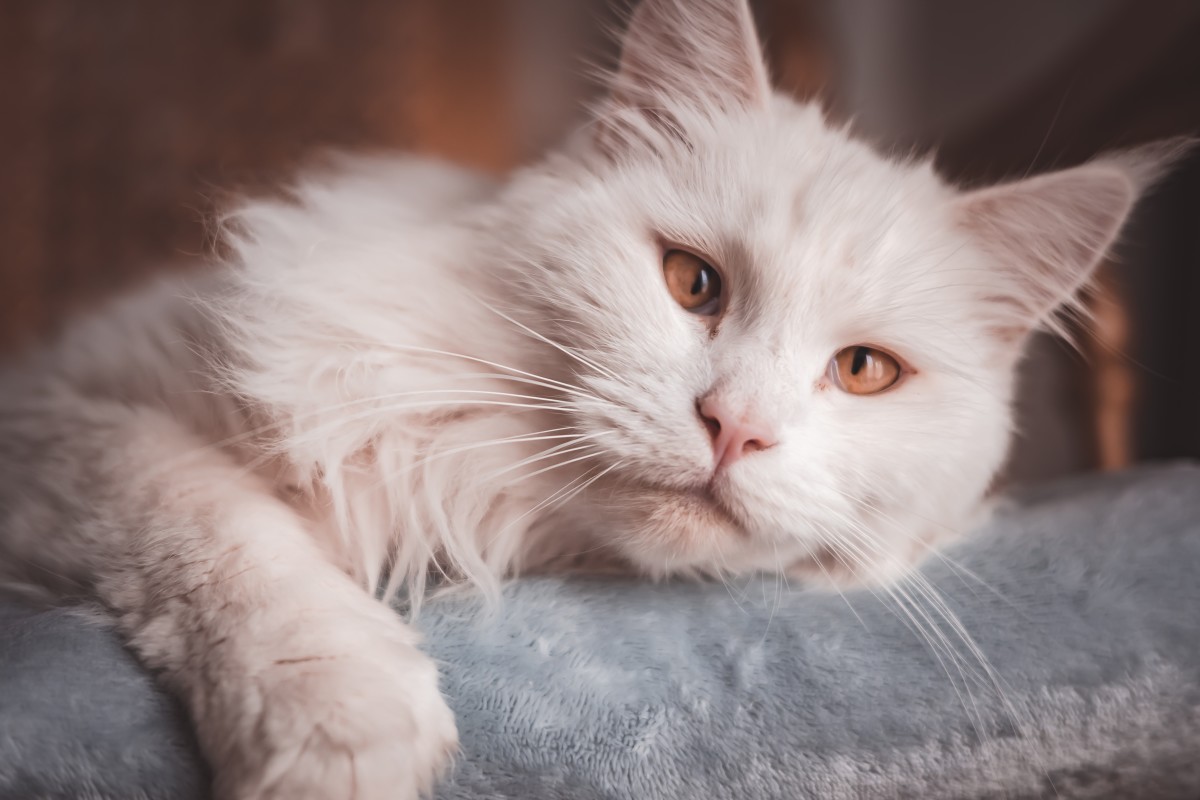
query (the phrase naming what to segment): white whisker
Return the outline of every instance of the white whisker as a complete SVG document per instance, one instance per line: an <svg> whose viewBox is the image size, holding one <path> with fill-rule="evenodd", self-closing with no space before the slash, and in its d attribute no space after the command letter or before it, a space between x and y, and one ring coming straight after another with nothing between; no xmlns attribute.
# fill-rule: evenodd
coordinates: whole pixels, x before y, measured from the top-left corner
<svg viewBox="0 0 1200 800"><path fill-rule="evenodd" d="M983 727L978 705L970 688L962 657L951 644L940 627L935 624L921 605L915 602L911 596L900 587L885 583L880 586L892 599L895 605L907 618L913 631L929 646L930 651L941 667L967 715L969 721L979 737L983 739ZM852 541L840 535L829 538L829 544L853 558L857 565L864 569L869 569L871 564L868 554ZM952 664L962 682L962 689L949 668ZM870 541L865 543L878 551L877 543Z"/></svg>
<svg viewBox="0 0 1200 800"><path fill-rule="evenodd" d="M1022 717L1010 699L1003 680L993 667L990 661L942 596L921 573L913 569L907 569L897 583L883 588L894 596L898 593L919 613L928 626L920 625L921 629L932 633L953 663L963 680L963 687L971 701L980 722L971 721L981 736L982 715L970 689L969 675L978 685L988 687L996 693L1009 719L1019 733L1025 729ZM903 584L909 584L917 596L921 597L946 625L970 656L969 660L961 654L915 596L904 589ZM852 523L851 530L860 541L878 546L867 531ZM932 647L934 643L924 636ZM976 665L983 673L976 672Z"/></svg>
<svg viewBox="0 0 1200 800"><path fill-rule="evenodd" d="M494 541L498 536L514 527L523 520L545 508L565 493L570 492L574 485L583 481L579 488L561 501L564 503L611 471L621 466L625 462L616 462L593 477L589 479L589 475L595 467L570 481L554 493L507 523L490 541Z"/></svg>
<svg viewBox="0 0 1200 800"><path fill-rule="evenodd" d="M485 304L489 310L510 322L534 338L548 344L600 374L616 382L623 384L625 383L617 374L583 356L574 350L549 338L507 315L490 305Z"/></svg>
<svg viewBox="0 0 1200 800"><path fill-rule="evenodd" d="M610 431L602 431L590 434L573 436L570 440L543 450L535 454L487 475L486 479L491 480L519 469L528 465L552 456L572 452L578 452L592 445L575 446L588 440L598 438L602 436L609 435Z"/></svg>
<svg viewBox="0 0 1200 800"><path fill-rule="evenodd" d="M581 456L541 468L531 473L521 476L514 481L514 483L520 482L552 470L558 469L580 461L601 456L604 452L596 448L592 447L593 452L587 453Z"/></svg>
<svg viewBox="0 0 1200 800"><path fill-rule="evenodd" d="M494 361L461 353L423 346L348 339L337 339L337 343L348 344L359 344L370 347L401 352L416 353L449 357L489 366L511 374L542 382L560 390L571 392L581 392L579 387L544 376Z"/></svg>

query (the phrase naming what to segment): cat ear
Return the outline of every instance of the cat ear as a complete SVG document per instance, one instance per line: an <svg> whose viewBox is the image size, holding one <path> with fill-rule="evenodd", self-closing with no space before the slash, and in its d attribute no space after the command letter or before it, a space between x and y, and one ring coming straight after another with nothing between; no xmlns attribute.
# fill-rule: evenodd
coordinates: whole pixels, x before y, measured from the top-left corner
<svg viewBox="0 0 1200 800"><path fill-rule="evenodd" d="M619 69L609 78L609 99L599 121L618 127L624 122L638 128L647 123L678 137L683 135L679 120L672 117L670 107L681 107L699 112L764 107L770 95L769 79L747 0L643 0L633 13L623 40Z"/></svg>
<svg viewBox="0 0 1200 800"><path fill-rule="evenodd" d="M995 257L998 270L990 299L997 335L1016 342L1032 329L1048 321L1055 310L1074 301L1118 235L1136 201L1192 144L1192 140L1169 140L1106 156L1081 166L963 194L955 202L956 221Z"/></svg>

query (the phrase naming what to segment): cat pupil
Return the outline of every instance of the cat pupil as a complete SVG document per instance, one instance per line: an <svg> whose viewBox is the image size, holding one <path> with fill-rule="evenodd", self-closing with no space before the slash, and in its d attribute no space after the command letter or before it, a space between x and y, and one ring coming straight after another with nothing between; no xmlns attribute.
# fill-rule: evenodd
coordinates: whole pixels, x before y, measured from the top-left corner
<svg viewBox="0 0 1200 800"><path fill-rule="evenodd" d="M692 295L698 295L703 292L707 283L707 276L705 270L701 269L697 274L696 278L690 290Z"/></svg>
<svg viewBox="0 0 1200 800"><path fill-rule="evenodd" d="M857 376L866 362L869 352L869 348L860 346L856 348L852 362L851 369L851 374Z"/></svg>

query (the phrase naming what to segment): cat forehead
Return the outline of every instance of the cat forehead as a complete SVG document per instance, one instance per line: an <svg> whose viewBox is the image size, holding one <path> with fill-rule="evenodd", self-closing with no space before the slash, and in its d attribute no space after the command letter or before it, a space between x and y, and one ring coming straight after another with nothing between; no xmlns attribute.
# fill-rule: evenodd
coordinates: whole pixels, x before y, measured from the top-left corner
<svg viewBox="0 0 1200 800"><path fill-rule="evenodd" d="M726 271L743 274L775 297L794 284L795 271L814 272L832 282L876 282L880 276L867 273L886 267L890 272L921 271L921 255L932 257L957 238L944 213L950 192L926 164L892 163L840 131L827 126L817 110L785 104L779 112L731 119L652 167L657 174L653 189L634 184L630 190L643 193L652 224L667 243L692 248Z"/></svg>
<svg viewBox="0 0 1200 800"><path fill-rule="evenodd" d="M921 229L942 223L939 213L948 193L927 164L902 164L886 159L845 133L826 124L819 110L781 98L767 112L718 118L672 152L648 161L649 186L634 175L627 190L642 201L665 238L691 239L714 259L726 254L732 261L746 248L763 257L772 251L834 249L848 259L886 240L886 232L897 225Z"/></svg>

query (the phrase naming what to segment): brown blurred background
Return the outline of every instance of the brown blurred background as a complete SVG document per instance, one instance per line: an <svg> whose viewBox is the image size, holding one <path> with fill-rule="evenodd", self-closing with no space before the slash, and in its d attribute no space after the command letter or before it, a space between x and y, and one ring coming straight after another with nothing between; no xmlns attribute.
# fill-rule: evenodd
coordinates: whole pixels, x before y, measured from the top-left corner
<svg viewBox="0 0 1200 800"><path fill-rule="evenodd" d="M416 149L498 172L537 155L580 118L581 103L596 89L584 78L588 64L611 64L616 55L608 31L619 26L629 3L618 0L0 0L0 353L53 332L65 319L155 271L200 268L213 243L205 221L228 191L260 191L326 148ZM944 173L959 182L978 183L1076 163L1104 149L1200 130L1200 4L1189 0L995 0L967 3L950 0L763 0L753 4L779 85L801 96L818 98L882 148L902 152L935 148ZM1021 481L1152 458L1200 455L1200 199L1200 157L1193 156L1142 206L1094 301L1097 322L1080 331L1080 353L1047 339L1037 341L1023 377L1020 440L1010 473Z"/></svg>

